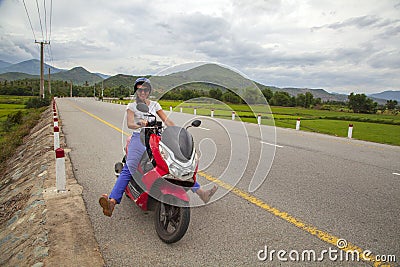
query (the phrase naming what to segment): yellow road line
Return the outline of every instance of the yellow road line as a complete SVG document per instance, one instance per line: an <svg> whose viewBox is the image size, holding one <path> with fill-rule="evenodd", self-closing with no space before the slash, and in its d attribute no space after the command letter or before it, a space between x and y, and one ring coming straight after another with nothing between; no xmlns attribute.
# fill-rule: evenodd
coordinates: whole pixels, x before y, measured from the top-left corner
<svg viewBox="0 0 400 267"><path fill-rule="evenodd" d="M284 220L306 232L318 238L323 241L328 243L336 247L338 242L342 238L339 238L324 231L320 230L315 227L296 218L292 216L286 212L281 211L271 206L259 199L239 189L216 178L202 171L198 173L208 180L222 187L238 196L259 207L279 218ZM358 251L361 260L368 262L374 263L374 266L391 266L390 264L386 263L379 262L375 260L375 255L369 254L364 257L362 255L365 250L351 243L347 243L347 247L340 249L346 252Z"/></svg>
<svg viewBox="0 0 400 267"><path fill-rule="evenodd" d="M118 127L113 125L114 124L109 123L106 121L91 113L81 108L74 104L72 104L73 106L83 112L96 119L110 127L125 135L129 136L130 134L124 131Z"/></svg>
<svg viewBox="0 0 400 267"><path fill-rule="evenodd" d="M202 171L198 173L211 182L215 183L245 200L259 207L277 217L318 238L323 241L336 247L337 247L337 242L342 238L339 238L326 232L321 230L292 216L286 212L281 211L269 205L256 197L249 194L239 189L216 178ZM358 251L361 260L372 263L376 266L393 266L389 263L384 263L376 260L376 256L371 253L367 255L362 255L365 250L351 243L347 243L346 247L340 249L346 252ZM126 135L130 134L123 131L123 130L113 125L93 114L73 104L71 104L81 111L96 119L110 127Z"/></svg>

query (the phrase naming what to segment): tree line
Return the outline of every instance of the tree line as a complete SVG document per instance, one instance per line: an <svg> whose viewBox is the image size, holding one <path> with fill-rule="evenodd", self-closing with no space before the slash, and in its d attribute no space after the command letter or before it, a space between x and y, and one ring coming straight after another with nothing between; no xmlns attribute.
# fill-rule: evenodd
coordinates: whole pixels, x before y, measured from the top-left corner
<svg viewBox="0 0 400 267"><path fill-rule="evenodd" d="M364 94L359 94L351 93L348 97L348 102L328 101L322 101L321 98L315 98L311 92L301 93L295 96L283 91L273 91L268 88L262 88L261 91L254 88L234 89L228 89L212 84L194 83L187 85L183 85L176 88L165 93L161 90L154 90L152 94L156 97L167 100L176 100L185 101L196 98L202 97L206 97L233 104L264 104L266 99L269 105L276 106L314 108L319 108L323 105L344 106L356 113L375 113L378 109L397 112L399 108L397 100L388 100L384 106L378 106L378 104ZM72 85L72 96L85 97L101 96L122 99L130 96L133 92L132 88L123 85L101 88L100 83L94 86L82 85ZM0 81L0 95L39 96L39 91L40 81L37 79L23 79L25 80L6 81L8 80ZM51 81L51 91L53 96L59 96L63 97L70 96L71 90L71 84L67 81ZM45 93L48 93L48 82L45 80Z"/></svg>
<svg viewBox="0 0 400 267"><path fill-rule="evenodd" d="M72 84L72 95L78 97L88 97L96 95L98 97L102 95L102 93L104 97L110 97L119 98L128 97L132 93L132 89L123 86L115 87L111 87L104 88L103 92L100 84L90 85L89 86L87 82L83 85L76 85ZM36 79L22 79L24 80L6 81L8 80L0 81L0 95L9 95L32 96L39 96L40 80ZM56 96L62 97L66 97L71 95L71 83L68 81L51 81L51 95ZM48 81L45 79L45 95L49 93L48 85Z"/></svg>
<svg viewBox="0 0 400 267"><path fill-rule="evenodd" d="M378 109L382 110L397 111L399 108L397 100L388 100L386 104L382 106L378 106L378 104L364 94L357 94L351 93L348 97L348 101L324 101L320 98L315 98L311 92L301 93L296 96L293 96L286 92L282 91L273 91L267 88L261 90L262 96L257 89L247 88L243 93L238 93L238 90L222 90L217 88L205 91L203 90L177 89L172 90L163 95L161 99L170 100L177 100L184 101L195 98L202 97L207 97L219 100L226 103L237 104L261 104L265 103L264 98L268 103L269 105L276 106L292 107L315 108L319 109L323 104L347 107L355 113L376 113Z"/></svg>

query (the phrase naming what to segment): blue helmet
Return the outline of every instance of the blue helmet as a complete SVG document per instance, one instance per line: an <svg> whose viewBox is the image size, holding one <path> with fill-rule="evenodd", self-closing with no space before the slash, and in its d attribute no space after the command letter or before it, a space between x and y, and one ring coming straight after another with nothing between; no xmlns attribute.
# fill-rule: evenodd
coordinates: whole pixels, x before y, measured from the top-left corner
<svg viewBox="0 0 400 267"><path fill-rule="evenodd" d="M145 78L146 77L142 77L137 79L136 80L134 84L134 94L135 94L137 90L137 86L139 85L143 85L151 90L150 91L149 93L151 93L152 87L149 79Z"/></svg>

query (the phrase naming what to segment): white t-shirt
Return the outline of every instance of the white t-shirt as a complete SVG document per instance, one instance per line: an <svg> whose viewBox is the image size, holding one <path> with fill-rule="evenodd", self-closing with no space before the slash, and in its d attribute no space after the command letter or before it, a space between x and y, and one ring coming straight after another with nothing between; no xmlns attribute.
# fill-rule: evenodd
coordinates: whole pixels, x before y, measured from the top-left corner
<svg viewBox="0 0 400 267"><path fill-rule="evenodd" d="M134 123L137 124L141 121L140 120L146 119L143 112L139 111L136 107L137 106L137 102L136 101L128 104L127 109L128 111L128 109L134 112ZM149 113L150 113L156 116L157 115L156 112L162 109L159 103L155 101L150 100L149 109ZM132 131L134 132L139 132L142 130L139 128L134 130Z"/></svg>

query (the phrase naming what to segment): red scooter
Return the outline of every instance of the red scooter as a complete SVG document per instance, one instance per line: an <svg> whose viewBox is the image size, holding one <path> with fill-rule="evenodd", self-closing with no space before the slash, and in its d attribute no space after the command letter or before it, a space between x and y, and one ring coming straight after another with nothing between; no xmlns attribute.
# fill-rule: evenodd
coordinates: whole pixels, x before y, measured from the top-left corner
<svg viewBox="0 0 400 267"><path fill-rule="evenodd" d="M133 200L142 210L146 211L150 210L155 211L155 215L154 219L156 232L161 240L166 243L173 243L179 241L184 235L189 227L190 217L189 197L187 191L195 184L198 165L198 160L192 136L187 130L187 128L200 126L201 120L194 120L191 125L186 128L182 128L177 126L171 126L164 129L161 121L157 121L155 116L149 113L148 106L143 103L139 103L136 108L142 112L146 113L147 119L149 123L147 127L143 127L141 134L141 138L145 145L147 153L145 152L136 171L125 190L126 196ZM118 177L125 163L125 155L122 161L115 164L115 174ZM130 138L128 137L126 148L126 153Z"/></svg>

